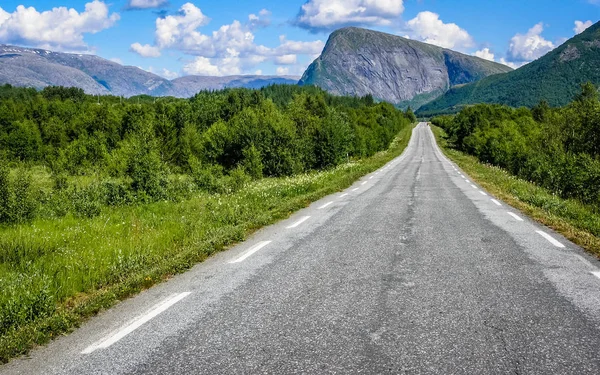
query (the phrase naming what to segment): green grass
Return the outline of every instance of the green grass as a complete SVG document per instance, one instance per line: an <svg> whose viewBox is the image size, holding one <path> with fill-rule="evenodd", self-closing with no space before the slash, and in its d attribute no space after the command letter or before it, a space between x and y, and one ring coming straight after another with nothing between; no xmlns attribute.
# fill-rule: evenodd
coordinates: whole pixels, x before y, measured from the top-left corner
<svg viewBox="0 0 600 375"><path fill-rule="evenodd" d="M433 131L440 146L446 155L464 170L475 181L491 193L518 209L522 211L532 218L545 225L552 228L596 256L600 258L600 208L584 204L576 200L570 199L563 199L540 187L530 182L522 180L497 167L479 162L476 157L468 155L449 147L445 132L440 128L432 126Z"/></svg>
<svg viewBox="0 0 600 375"><path fill-rule="evenodd" d="M401 131L388 150L365 160L347 163L331 170L283 178L268 178L249 183L237 193L226 195L202 193L182 202L161 202L102 210L102 215L89 219L76 218L69 215L59 219L41 218L29 224L0 228L0 361L4 362L75 328L87 318L142 290L182 272L216 252L223 250L244 239L259 228L285 218L295 211L322 197L348 187L358 178L378 168L401 153L408 143L412 129L410 126Z"/></svg>

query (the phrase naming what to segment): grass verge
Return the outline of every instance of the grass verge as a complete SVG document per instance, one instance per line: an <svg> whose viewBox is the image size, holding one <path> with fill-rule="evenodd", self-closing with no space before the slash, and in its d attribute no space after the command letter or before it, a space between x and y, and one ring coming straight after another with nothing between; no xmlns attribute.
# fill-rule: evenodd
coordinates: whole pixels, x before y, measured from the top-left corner
<svg viewBox="0 0 600 375"><path fill-rule="evenodd" d="M251 233L264 226L288 217L292 213L325 196L348 187L356 180L401 154L408 144L412 128L408 126L400 132L388 150L365 160L348 163L331 170L284 178L267 178L250 183L237 193L227 195L213 194L202 194L180 203L164 202L111 209L92 219L82 219L69 216L59 219L39 219L30 224L0 228L0 363L30 351L32 347L46 343L54 337L71 331L88 318L124 299L189 268L211 255L245 239Z"/></svg>
<svg viewBox="0 0 600 375"><path fill-rule="evenodd" d="M525 213L530 217L562 234L571 241L577 244L596 256L600 258L600 209L572 199L563 199L540 187L530 182L520 179L497 167L482 163L475 157L449 147L444 130L432 125L431 127L436 137L438 144L447 156L465 171L475 181L492 194Z"/></svg>

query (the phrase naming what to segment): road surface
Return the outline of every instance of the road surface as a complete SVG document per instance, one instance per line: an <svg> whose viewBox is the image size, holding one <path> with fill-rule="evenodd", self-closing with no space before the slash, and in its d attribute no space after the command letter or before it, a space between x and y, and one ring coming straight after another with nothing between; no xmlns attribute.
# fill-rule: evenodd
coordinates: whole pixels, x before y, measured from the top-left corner
<svg viewBox="0 0 600 375"><path fill-rule="evenodd" d="M573 244L486 193L442 155L427 124L417 125L405 153L378 171L366 176L345 191L322 199L284 221L261 230L244 243L210 258L190 271L122 303L85 324L81 329L32 352L31 356L0 367L1 374L144 374L341 373L480 374L489 373L600 374L600 263Z"/></svg>

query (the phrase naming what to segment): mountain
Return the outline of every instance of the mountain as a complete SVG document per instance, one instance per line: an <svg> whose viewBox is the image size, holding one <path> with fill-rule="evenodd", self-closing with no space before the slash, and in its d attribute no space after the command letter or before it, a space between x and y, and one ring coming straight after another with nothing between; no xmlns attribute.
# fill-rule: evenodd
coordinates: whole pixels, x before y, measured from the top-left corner
<svg viewBox="0 0 600 375"><path fill-rule="evenodd" d="M321 55L307 69L300 81L300 85L316 85L334 94L363 96L369 94L380 100L387 101L404 107L409 105L416 108L440 96L453 86L476 81L490 75L512 71L509 67L472 56L465 55L454 51L393 35L354 27L339 29L331 34Z"/></svg>
<svg viewBox="0 0 600 375"><path fill-rule="evenodd" d="M466 105L480 103L495 103L504 104L514 107L526 106L531 107L545 99L551 106L562 106L572 101L580 90L580 84L590 82L600 86L600 21L539 59L509 73L488 77L477 82L452 89L443 96L421 108L419 113L423 115L456 112Z"/></svg>
<svg viewBox="0 0 600 375"><path fill-rule="evenodd" d="M275 83L297 84L298 77L256 76L209 77L205 76L188 76L175 79L171 81L136 67L123 65L92 55L59 53L41 49L34 49L0 44L0 84L10 84L14 86L33 87L39 89L49 86L79 87L89 94L114 95L128 97L138 95L189 97L202 90L213 90L237 87L258 88Z"/></svg>
<svg viewBox="0 0 600 375"><path fill-rule="evenodd" d="M205 90L218 90L228 88L236 88L240 87L254 89L258 89L273 84L297 84L300 77L292 76L273 76L251 75L243 76L240 75L236 76L227 76L223 77L213 76L186 76L171 80L172 86L170 95L180 97L189 97L195 95L198 91Z"/></svg>

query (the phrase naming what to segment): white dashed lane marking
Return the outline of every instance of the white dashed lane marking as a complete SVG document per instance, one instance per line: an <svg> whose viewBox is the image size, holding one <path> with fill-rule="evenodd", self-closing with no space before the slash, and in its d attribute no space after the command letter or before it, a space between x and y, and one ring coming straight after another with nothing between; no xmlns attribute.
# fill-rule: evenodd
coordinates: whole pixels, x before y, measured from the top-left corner
<svg viewBox="0 0 600 375"><path fill-rule="evenodd" d="M230 264L239 263L243 261L264 247L271 243L271 241L262 241L257 244L251 248L245 253L234 261L229 262Z"/></svg>
<svg viewBox="0 0 600 375"><path fill-rule="evenodd" d="M522 218L515 214L511 212L507 212L508 214L518 221L522 221L520 222L525 221Z"/></svg>
<svg viewBox="0 0 600 375"><path fill-rule="evenodd" d="M333 205L333 202L329 202L325 204L318 208L320 210L325 208L331 205L332 203Z"/></svg>
<svg viewBox="0 0 600 375"><path fill-rule="evenodd" d="M287 227L286 228L286 229L290 229L298 227L300 225L310 218L310 216L305 216L303 217L295 223Z"/></svg>
<svg viewBox="0 0 600 375"><path fill-rule="evenodd" d="M176 294L156 305L146 313L138 317L128 324L106 338L90 346L81 352L81 354L90 354L99 349L104 349L109 347L137 329L175 304L191 294L191 292L186 292L182 293Z"/></svg>
<svg viewBox="0 0 600 375"><path fill-rule="evenodd" d="M560 248L564 248L565 246L561 243L548 234L540 230L535 231L555 246Z"/></svg>

